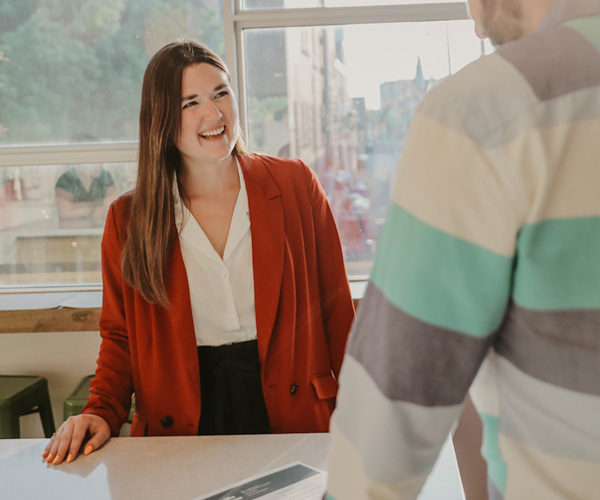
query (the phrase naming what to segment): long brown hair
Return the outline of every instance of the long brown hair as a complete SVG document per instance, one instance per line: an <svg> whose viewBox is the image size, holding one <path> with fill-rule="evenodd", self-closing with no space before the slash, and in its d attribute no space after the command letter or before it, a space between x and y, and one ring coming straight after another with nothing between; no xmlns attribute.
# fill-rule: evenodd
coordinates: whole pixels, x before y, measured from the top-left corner
<svg viewBox="0 0 600 500"><path fill-rule="evenodd" d="M132 195L128 234L122 250L122 271L125 281L134 288L148 301L167 307L169 302L165 284L165 274L170 248L175 237L173 184L176 172L181 168L181 157L176 145L180 130L182 75L184 68L194 64L207 63L217 67L230 78L226 65L220 57L202 44L190 39L184 39L166 45L153 56L148 64L143 78L139 127L139 155L136 187ZM237 155L248 153L240 132L233 153Z"/></svg>

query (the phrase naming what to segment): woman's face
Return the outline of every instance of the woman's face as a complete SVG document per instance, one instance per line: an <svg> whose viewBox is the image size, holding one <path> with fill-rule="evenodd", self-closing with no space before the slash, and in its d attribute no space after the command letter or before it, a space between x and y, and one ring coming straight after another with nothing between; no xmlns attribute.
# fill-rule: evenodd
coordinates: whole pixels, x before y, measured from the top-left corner
<svg viewBox="0 0 600 500"><path fill-rule="evenodd" d="M236 100L229 83L227 75L218 68L208 63L199 63L188 66L183 70L182 79L181 124L177 147L182 157L184 166L196 163L218 162L229 157L235 146L239 131L239 118Z"/></svg>

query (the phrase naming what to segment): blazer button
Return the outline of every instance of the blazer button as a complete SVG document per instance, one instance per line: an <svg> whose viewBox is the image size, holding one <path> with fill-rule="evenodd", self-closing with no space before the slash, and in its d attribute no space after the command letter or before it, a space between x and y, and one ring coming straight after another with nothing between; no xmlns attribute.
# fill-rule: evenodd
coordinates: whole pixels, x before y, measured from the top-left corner
<svg viewBox="0 0 600 500"><path fill-rule="evenodd" d="M161 421L161 425L166 428L168 428L172 427L174 422L173 418L169 415L165 415L167 416L162 417Z"/></svg>
<svg viewBox="0 0 600 500"><path fill-rule="evenodd" d="M297 384L293 384L290 389L290 394L294 396L298 389L298 385Z"/></svg>

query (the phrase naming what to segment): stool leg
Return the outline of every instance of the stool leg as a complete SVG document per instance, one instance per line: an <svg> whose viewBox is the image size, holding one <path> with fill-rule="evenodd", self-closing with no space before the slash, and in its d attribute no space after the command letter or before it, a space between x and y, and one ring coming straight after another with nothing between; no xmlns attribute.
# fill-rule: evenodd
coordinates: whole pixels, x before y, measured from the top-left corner
<svg viewBox="0 0 600 500"><path fill-rule="evenodd" d="M42 400L42 402L38 406L44 432L46 438L51 438L55 430L55 426L51 404L48 392L47 391Z"/></svg>
<svg viewBox="0 0 600 500"><path fill-rule="evenodd" d="M5 410L0 411L0 438L20 438L20 425L19 416L14 414L15 413Z"/></svg>

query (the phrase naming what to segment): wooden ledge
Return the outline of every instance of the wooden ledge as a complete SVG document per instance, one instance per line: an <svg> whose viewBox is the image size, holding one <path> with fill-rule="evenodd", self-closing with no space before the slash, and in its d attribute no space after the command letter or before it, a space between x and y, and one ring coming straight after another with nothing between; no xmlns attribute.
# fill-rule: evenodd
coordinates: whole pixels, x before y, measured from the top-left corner
<svg viewBox="0 0 600 500"><path fill-rule="evenodd" d="M55 308L51 309L20 310L8 311L0 311L0 333L28 333L51 332L65 332L98 331L101 308Z"/></svg>

